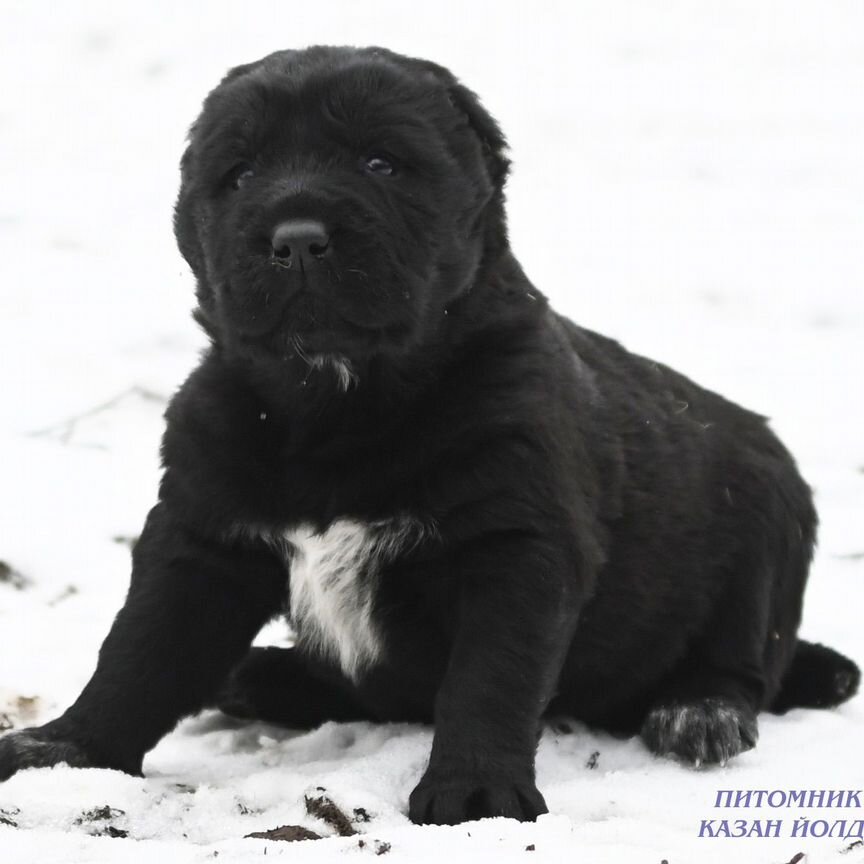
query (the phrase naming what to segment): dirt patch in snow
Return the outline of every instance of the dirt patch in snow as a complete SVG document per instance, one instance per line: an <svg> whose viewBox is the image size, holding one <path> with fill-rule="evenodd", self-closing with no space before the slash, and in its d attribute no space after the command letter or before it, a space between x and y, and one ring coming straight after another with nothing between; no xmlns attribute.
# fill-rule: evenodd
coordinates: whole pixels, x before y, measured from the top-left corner
<svg viewBox="0 0 864 864"><path fill-rule="evenodd" d="M328 796L324 787L319 787L312 793L304 796L305 809L308 815L325 823L338 837L349 837L358 835L358 831L352 823L368 823L372 817L364 807L353 808L353 819ZM276 828L247 834L246 838L274 840L290 842L325 839L325 835L320 834L304 826L296 825L284 825ZM362 849L369 849L377 855L381 855L390 851L390 844L384 841L360 839L357 846Z"/></svg>

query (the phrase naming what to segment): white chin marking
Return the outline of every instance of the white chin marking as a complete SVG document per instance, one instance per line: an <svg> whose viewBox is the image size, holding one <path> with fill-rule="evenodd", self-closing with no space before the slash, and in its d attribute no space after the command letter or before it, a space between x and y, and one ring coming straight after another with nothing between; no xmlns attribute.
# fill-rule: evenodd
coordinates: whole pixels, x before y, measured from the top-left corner
<svg viewBox="0 0 864 864"><path fill-rule="evenodd" d="M311 369L318 370L330 369L335 373L340 387L343 392L347 391L351 385L357 383L357 376L349 360L339 355L312 354L304 358Z"/></svg>

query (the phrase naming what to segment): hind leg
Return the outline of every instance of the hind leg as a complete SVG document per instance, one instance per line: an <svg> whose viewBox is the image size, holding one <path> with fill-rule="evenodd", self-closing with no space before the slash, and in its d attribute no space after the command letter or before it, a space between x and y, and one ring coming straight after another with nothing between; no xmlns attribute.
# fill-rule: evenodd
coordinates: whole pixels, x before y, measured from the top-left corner
<svg viewBox="0 0 864 864"><path fill-rule="evenodd" d="M658 755L673 755L696 765L721 763L754 746L758 737L757 714L764 700L765 682L763 657L769 618L768 578L738 581L721 601L708 630L691 650L690 656L659 688L642 727L641 734L647 746Z"/></svg>
<svg viewBox="0 0 864 864"><path fill-rule="evenodd" d="M646 744L654 753L675 755L694 764L721 763L754 746L758 735L757 716L775 697L796 645L803 593L813 547L816 518L808 488L781 447L775 443L763 452L750 451L724 490L728 509L717 516L733 531L739 542L736 565L705 631L693 645L682 666L662 685L644 722L641 734Z"/></svg>
<svg viewBox="0 0 864 864"><path fill-rule="evenodd" d="M767 573L755 578L737 580L721 599L708 630L692 648L690 655L660 687L642 727L641 735L649 749L660 755L673 755L696 765L721 763L754 746L758 737L757 714L763 704L766 689L764 656L770 617L770 580Z"/></svg>
<svg viewBox="0 0 864 864"><path fill-rule="evenodd" d="M215 705L226 714L243 719L257 719L297 728L313 728L327 721L349 721L370 718L353 695L351 683L337 672L314 663L294 649L269 647L251 649L244 659L234 668L218 694Z"/></svg>
<svg viewBox="0 0 864 864"><path fill-rule="evenodd" d="M674 755L695 764L724 763L730 758L755 746L758 735L757 714L772 701L791 659L796 641L804 586L812 550L815 519L807 488L793 471L779 478L770 494L752 495L748 508L746 491L739 487L729 497L740 509L739 532L741 542L736 570L722 594L707 629L693 645L682 666L660 687L640 733L649 749L661 755Z"/></svg>

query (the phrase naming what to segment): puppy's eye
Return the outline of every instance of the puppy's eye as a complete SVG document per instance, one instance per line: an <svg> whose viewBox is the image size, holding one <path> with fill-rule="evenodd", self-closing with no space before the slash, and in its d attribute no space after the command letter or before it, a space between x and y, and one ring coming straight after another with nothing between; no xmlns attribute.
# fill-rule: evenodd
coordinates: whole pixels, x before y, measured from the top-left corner
<svg viewBox="0 0 864 864"><path fill-rule="evenodd" d="M242 188L248 180L254 176L254 170L247 163L241 163L233 168L226 177L226 185L235 190Z"/></svg>
<svg viewBox="0 0 864 864"><path fill-rule="evenodd" d="M396 172L396 168L392 160L382 156L376 155L372 155L365 160L364 165L364 169L367 173L372 174L386 176L393 176Z"/></svg>

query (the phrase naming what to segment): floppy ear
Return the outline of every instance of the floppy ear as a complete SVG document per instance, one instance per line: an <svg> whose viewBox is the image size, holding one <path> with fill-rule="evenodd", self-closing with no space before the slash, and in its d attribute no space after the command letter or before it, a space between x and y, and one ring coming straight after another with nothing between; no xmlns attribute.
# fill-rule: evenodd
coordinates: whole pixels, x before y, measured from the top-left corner
<svg viewBox="0 0 864 864"><path fill-rule="evenodd" d="M174 210L174 218L173 222L176 241L181 253L197 278L203 271L203 253L192 204L190 190L192 183L192 174L194 158L192 140L195 130L194 125L189 134L190 142L182 156L180 165L181 173L181 184Z"/></svg>
<svg viewBox="0 0 864 864"><path fill-rule="evenodd" d="M194 145L198 121L191 126L188 135L188 145L181 159L181 186L174 210L174 230L178 246L200 284L206 277L203 252L193 199L194 176L195 166ZM207 97L204 104L205 109L216 93L225 85L255 70L277 54L266 58L231 68ZM280 52L285 54L294 52Z"/></svg>
<svg viewBox="0 0 864 864"><path fill-rule="evenodd" d="M504 155L507 145L506 139L496 121L482 105L474 92L460 83L448 71L447 75L452 80L448 85L448 92L451 102L467 116L470 125L480 141L483 149L483 155L491 178L496 188L500 190L506 181L510 165L509 159Z"/></svg>
<svg viewBox="0 0 864 864"><path fill-rule="evenodd" d="M204 257L193 199L194 174L195 168L194 146L198 120L190 128L187 138L189 143L181 159L181 185L174 211L174 230L179 249L191 268L199 283L199 289L206 275L205 270ZM236 66L228 70L218 85L206 97L202 113L222 87L258 68L269 58L264 59Z"/></svg>
<svg viewBox="0 0 864 864"><path fill-rule="evenodd" d="M181 185L174 211L174 230L179 249L200 282L206 277L203 252L193 199L193 195L195 164L194 147L198 120L190 128L187 138L189 143L181 159ZM210 92L205 100L202 114L218 92L226 85L258 68L275 57L296 53L291 50L272 54L260 60L236 66L228 70L218 85Z"/></svg>
<svg viewBox="0 0 864 864"><path fill-rule="evenodd" d="M177 200L175 204L173 222L175 236L180 252L189 265L196 279L196 294L198 301L198 307L193 313L194 318L210 337L215 337L215 328L213 323L214 307L214 298L207 277L204 253L199 230L199 216L194 205L194 142L195 128L194 124L189 133L190 142L181 159L181 184Z"/></svg>
<svg viewBox="0 0 864 864"><path fill-rule="evenodd" d="M415 70L419 68L432 75L437 82L446 88L450 101L467 119L470 127L480 141L484 159L490 178L498 193L502 190L509 171L510 163L505 154L507 147L506 139L496 121L482 105L477 95L458 80L449 69L429 60L405 57L383 48L373 48L371 53L382 55L401 66L406 66Z"/></svg>
<svg viewBox="0 0 864 864"><path fill-rule="evenodd" d="M189 265L196 279L196 292L198 306L193 313L193 317L211 338L216 339L216 319L215 296L209 283L201 232L201 213L195 204L198 195L196 177L196 148L195 143L198 121L189 130L187 147L181 159L181 185L175 205L173 221L175 237L179 250ZM260 60L234 67L228 71L220 82L205 99L202 115L217 93L226 85L252 72L267 63L286 59L297 52L292 51L274 52Z"/></svg>
<svg viewBox="0 0 864 864"><path fill-rule="evenodd" d="M491 259L507 248L508 244L504 198L504 187L511 163L505 154L507 142L496 121L482 105L476 94L460 82L447 68L431 61L404 57L382 49L373 49L373 53L380 53L401 66L407 65L413 71L421 70L432 76L439 86L443 85L451 103L467 120L469 126L481 145L481 152L493 192L478 218L484 232L485 254Z"/></svg>

